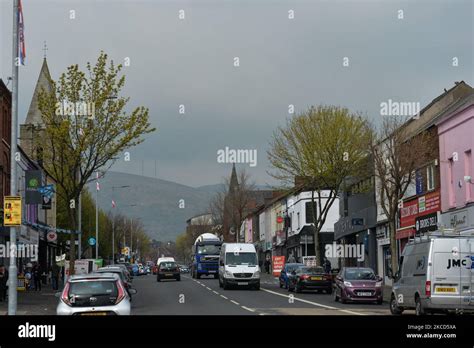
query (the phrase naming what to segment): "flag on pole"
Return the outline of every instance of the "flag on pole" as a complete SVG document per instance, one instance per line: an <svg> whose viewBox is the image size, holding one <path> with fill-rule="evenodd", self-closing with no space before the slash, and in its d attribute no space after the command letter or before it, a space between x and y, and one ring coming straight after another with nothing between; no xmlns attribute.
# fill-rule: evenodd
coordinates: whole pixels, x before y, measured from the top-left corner
<svg viewBox="0 0 474 348"><path fill-rule="evenodd" d="M20 64L25 66L26 51L25 47L24 32L24 21L22 9L22 5L21 0L18 0L18 17L17 19L18 21L19 51Z"/></svg>
<svg viewBox="0 0 474 348"><path fill-rule="evenodd" d="M96 175L96 190L99 191L100 191L99 177L99 173L97 170Z"/></svg>
<svg viewBox="0 0 474 348"><path fill-rule="evenodd" d="M115 202L116 201L112 200L112 208L115 208L116 206Z"/></svg>

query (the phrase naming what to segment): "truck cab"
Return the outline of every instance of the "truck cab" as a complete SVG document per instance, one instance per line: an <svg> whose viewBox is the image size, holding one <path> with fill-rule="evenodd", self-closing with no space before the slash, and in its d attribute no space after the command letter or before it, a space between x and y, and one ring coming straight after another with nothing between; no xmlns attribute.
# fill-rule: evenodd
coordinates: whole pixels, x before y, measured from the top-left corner
<svg viewBox="0 0 474 348"><path fill-rule="evenodd" d="M199 236L196 240L193 246L192 260L191 273L192 277L198 279L202 276L207 276L212 275L216 280L218 276L218 263L220 251L222 243L218 237L210 233L206 233Z"/></svg>

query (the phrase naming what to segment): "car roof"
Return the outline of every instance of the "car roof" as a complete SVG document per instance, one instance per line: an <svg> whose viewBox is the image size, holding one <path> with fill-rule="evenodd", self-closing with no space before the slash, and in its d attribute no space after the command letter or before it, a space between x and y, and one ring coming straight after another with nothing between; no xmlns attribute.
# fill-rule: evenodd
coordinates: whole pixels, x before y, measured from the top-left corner
<svg viewBox="0 0 474 348"><path fill-rule="evenodd" d="M73 275L69 277L68 281L71 282L76 282L93 279L100 280L118 280L119 276L115 273L105 272L98 273L94 272L92 273L80 275Z"/></svg>
<svg viewBox="0 0 474 348"><path fill-rule="evenodd" d="M123 272L124 270L122 268L118 267L113 267L108 266L100 268L95 272L102 272L100 273L107 272L113 272L111 273L119 272Z"/></svg>

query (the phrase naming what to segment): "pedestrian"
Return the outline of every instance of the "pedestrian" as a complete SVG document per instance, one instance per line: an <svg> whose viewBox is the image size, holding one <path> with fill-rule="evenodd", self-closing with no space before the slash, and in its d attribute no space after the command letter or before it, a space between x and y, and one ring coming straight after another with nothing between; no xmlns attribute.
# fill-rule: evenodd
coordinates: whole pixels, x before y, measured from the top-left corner
<svg viewBox="0 0 474 348"><path fill-rule="evenodd" d="M58 290L58 286L60 269L56 263L53 263L52 267L51 268L51 278L52 286L53 290Z"/></svg>
<svg viewBox="0 0 474 348"><path fill-rule="evenodd" d="M40 266L36 263L35 263L32 270L32 275L34 287L35 291L41 291L41 271Z"/></svg>
<svg viewBox="0 0 474 348"><path fill-rule="evenodd" d="M270 274L270 260L267 258L265 262L265 269L267 274Z"/></svg>
<svg viewBox="0 0 474 348"><path fill-rule="evenodd" d="M323 262L323 266L326 273L331 273L332 266L330 261L325 257Z"/></svg>
<svg viewBox="0 0 474 348"><path fill-rule="evenodd" d="M290 253L290 255L288 259L288 263L296 263L296 260L294 256L293 257L293 253Z"/></svg>
<svg viewBox="0 0 474 348"><path fill-rule="evenodd" d="M7 289L8 285L8 279L9 275L7 270L4 266L3 264L1 265L0 266L0 302L6 300Z"/></svg>

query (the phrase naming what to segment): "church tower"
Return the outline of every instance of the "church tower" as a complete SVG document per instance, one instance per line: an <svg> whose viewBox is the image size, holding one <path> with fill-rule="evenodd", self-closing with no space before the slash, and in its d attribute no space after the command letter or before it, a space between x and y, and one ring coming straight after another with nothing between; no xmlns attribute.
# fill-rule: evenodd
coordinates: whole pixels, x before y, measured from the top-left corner
<svg viewBox="0 0 474 348"><path fill-rule="evenodd" d="M26 118L25 123L20 125L20 147L24 150L28 157L42 165L44 142L44 131L45 127L41 115L39 108L38 97L42 89L46 92L52 92L53 88L51 82L51 78L46 58L45 56L35 88Z"/></svg>

